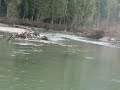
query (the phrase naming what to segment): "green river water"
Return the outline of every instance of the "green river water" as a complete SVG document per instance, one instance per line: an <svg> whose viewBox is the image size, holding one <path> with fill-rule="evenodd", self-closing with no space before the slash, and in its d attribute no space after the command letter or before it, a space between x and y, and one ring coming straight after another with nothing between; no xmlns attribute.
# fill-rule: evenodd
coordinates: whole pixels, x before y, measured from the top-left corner
<svg viewBox="0 0 120 90"><path fill-rule="evenodd" d="M39 41L41 42L35 41L20 40L12 41L9 43L4 40L0 37L0 90L120 90L120 49L112 47L106 46L101 45L101 42L95 42L95 41L91 44L87 42L91 42L87 40L85 44L85 41L81 39L81 41L77 37L58 34L48 34L50 33L46 34L51 38L50 42Z"/></svg>

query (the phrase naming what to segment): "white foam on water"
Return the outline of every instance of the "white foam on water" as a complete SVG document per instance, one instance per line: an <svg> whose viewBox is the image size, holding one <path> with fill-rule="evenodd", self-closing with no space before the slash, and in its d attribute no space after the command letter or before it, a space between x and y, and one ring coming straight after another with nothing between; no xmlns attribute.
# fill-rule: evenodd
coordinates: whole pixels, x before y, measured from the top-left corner
<svg viewBox="0 0 120 90"><path fill-rule="evenodd" d="M13 44L16 44L24 46L42 46L43 44L41 43L50 44L59 44L57 45L72 47L72 45L67 45L62 41L68 41L72 40L77 41L88 43L98 45L106 46L119 48L120 47L115 47L117 46L110 44L112 43L106 42L91 40L90 40L87 38L78 36L65 34L59 33L41 33L39 34L47 37L48 37L49 41L34 39L36 40L29 40L25 39L24 41L26 42L22 43L20 42L16 43ZM34 42L39 42L37 44Z"/></svg>
<svg viewBox="0 0 120 90"><path fill-rule="evenodd" d="M44 50L32 50L32 52L42 52Z"/></svg>
<svg viewBox="0 0 120 90"><path fill-rule="evenodd" d="M41 46L41 44L39 45L32 43L24 43L26 42L22 43L18 42L19 43L15 43L13 44L24 46Z"/></svg>
<svg viewBox="0 0 120 90"><path fill-rule="evenodd" d="M21 54L28 55L32 53L28 53L22 50L17 50L19 51L13 51L14 54L12 54L16 56L16 54ZM11 56L12 56L12 55L11 54Z"/></svg>
<svg viewBox="0 0 120 90"><path fill-rule="evenodd" d="M117 47L111 44L112 43L99 41L90 40L87 38L78 36L65 34L57 33L50 33L46 34L44 33L42 34L48 36L51 40L56 41L61 41L59 40L63 41L64 39L64 41L69 40L71 40L83 42L93 44L99 45L113 47ZM119 48L118 46L117 48ZM54 39L53 40L53 38L54 38Z"/></svg>
<svg viewBox="0 0 120 90"><path fill-rule="evenodd" d="M21 54L28 55L32 53L30 53L23 53Z"/></svg>
<svg viewBox="0 0 120 90"><path fill-rule="evenodd" d="M10 56L15 57L17 55L12 55Z"/></svg>
<svg viewBox="0 0 120 90"><path fill-rule="evenodd" d="M84 57L89 60L95 59L92 57Z"/></svg>

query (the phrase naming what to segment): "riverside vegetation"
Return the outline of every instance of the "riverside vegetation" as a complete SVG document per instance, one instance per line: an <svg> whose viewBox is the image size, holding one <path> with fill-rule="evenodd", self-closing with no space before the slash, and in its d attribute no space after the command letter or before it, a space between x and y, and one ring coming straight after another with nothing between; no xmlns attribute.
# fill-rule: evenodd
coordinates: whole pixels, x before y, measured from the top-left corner
<svg viewBox="0 0 120 90"><path fill-rule="evenodd" d="M120 38L120 30L119 32L120 26L119 27L120 21L120 0L75 0L0 0L0 22L5 23L7 23L11 25L16 24L20 25L24 25L38 27L42 27L47 29L47 30L51 29L56 30L63 30L69 32L73 32L79 35L91 38L104 40L102 39L113 40L113 39L110 38L115 38L114 40L119 40Z"/></svg>

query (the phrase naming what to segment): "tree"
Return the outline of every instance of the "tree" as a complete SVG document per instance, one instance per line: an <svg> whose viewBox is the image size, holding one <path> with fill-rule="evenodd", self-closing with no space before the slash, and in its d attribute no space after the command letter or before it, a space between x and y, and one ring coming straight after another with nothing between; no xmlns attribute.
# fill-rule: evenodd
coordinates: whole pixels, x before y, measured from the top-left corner
<svg viewBox="0 0 120 90"><path fill-rule="evenodd" d="M33 20L33 18L35 10L35 0L28 0L28 15L27 16L28 18Z"/></svg>
<svg viewBox="0 0 120 90"><path fill-rule="evenodd" d="M29 6L28 5L28 0L22 0L22 1L19 7L19 13L21 18L23 18L23 19L28 17Z"/></svg>
<svg viewBox="0 0 120 90"><path fill-rule="evenodd" d="M7 14L7 4L6 0L0 0L0 16L6 16Z"/></svg>
<svg viewBox="0 0 120 90"><path fill-rule="evenodd" d="M66 23L69 24L73 21L75 14L76 10L75 5L75 1L73 0L67 0L67 5L66 3L67 8L66 6L65 20Z"/></svg>
<svg viewBox="0 0 120 90"><path fill-rule="evenodd" d="M22 0L8 0L7 3L8 3L7 6L7 17L12 18L18 18L19 17L18 12L18 7L21 1Z"/></svg>
<svg viewBox="0 0 120 90"><path fill-rule="evenodd" d="M91 18L93 18L94 14L93 16L93 12L95 4L95 0L76 0L75 3L76 9L75 7L76 10L73 22L72 23L72 27L74 27L76 29L81 27L85 27L84 26L89 24L90 22L91 24L90 19Z"/></svg>
<svg viewBox="0 0 120 90"><path fill-rule="evenodd" d="M96 15L94 19L95 21L100 22L107 19L107 0L96 0Z"/></svg>

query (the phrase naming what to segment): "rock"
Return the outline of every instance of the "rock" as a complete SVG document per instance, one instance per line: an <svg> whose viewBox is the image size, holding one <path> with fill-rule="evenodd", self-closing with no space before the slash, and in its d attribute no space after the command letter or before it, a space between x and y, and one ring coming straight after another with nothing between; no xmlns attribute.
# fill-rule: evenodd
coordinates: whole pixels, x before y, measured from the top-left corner
<svg viewBox="0 0 120 90"><path fill-rule="evenodd" d="M117 39L115 38L110 38L110 41L117 41Z"/></svg>
<svg viewBox="0 0 120 90"><path fill-rule="evenodd" d="M39 37L39 33L37 32L33 32L32 34L37 37L38 35Z"/></svg>
<svg viewBox="0 0 120 90"><path fill-rule="evenodd" d="M49 39L45 36L40 36L40 39L43 40L49 41Z"/></svg>
<svg viewBox="0 0 120 90"><path fill-rule="evenodd" d="M32 37L30 33L28 32L23 32L25 33L15 35L16 38L24 38L22 39L31 38Z"/></svg>
<svg viewBox="0 0 120 90"><path fill-rule="evenodd" d="M101 39L104 35L105 32L101 30L97 30L99 31L95 31L89 32L84 34L85 36L86 37L94 39Z"/></svg>
<svg viewBox="0 0 120 90"><path fill-rule="evenodd" d="M110 37L106 36L101 38L98 40L105 41L110 41L112 39Z"/></svg>
<svg viewBox="0 0 120 90"><path fill-rule="evenodd" d="M101 38L98 40L105 41L117 41L117 39L115 38L110 37L106 36Z"/></svg>
<svg viewBox="0 0 120 90"><path fill-rule="evenodd" d="M38 33L30 32L24 32L20 34L12 34L9 38L8 40L11 40L11 38L18 38L27 39L25 38L32 39L38 39L48 41L50 40L45 36L43 35L39 35Z"/></svg>
<svg viewBox="0 0 120 90"><path fill-rule="evenodd" d="M95 31L95 35L96 37L94 38L98 39L103 37L104 35L104 31Z"/></svg>

